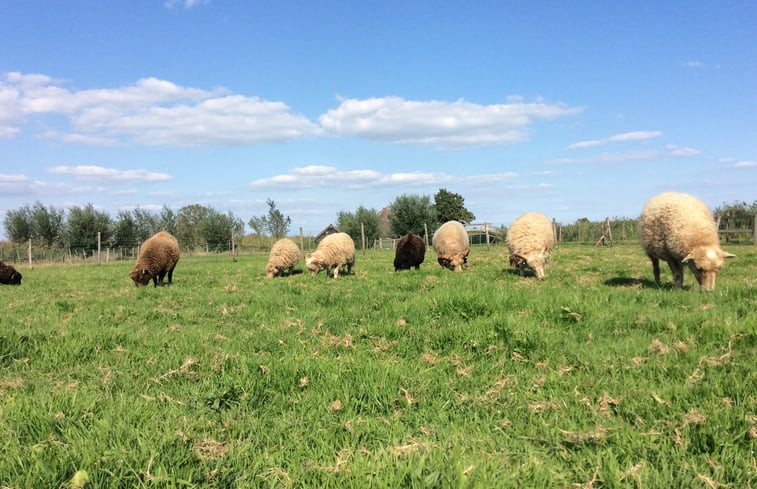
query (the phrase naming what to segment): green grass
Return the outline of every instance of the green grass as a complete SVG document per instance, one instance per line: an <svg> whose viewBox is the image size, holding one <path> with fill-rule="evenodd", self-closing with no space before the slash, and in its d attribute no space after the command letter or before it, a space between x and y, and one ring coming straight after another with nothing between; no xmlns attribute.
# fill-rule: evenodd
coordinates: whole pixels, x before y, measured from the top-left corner
<svg viewBox="0 0 757 489"><path fill-rule="evenodd" d="M393 272L391 252L358 253L355 274L332 279L302 273L272 281L264 278L265 255L243 255L235 264L227 257L185 257L178 263L172 287L135 289L128 277L132 263L72 266L40 266L23 272L22 287L0 287L0 488L63 488L78 470L87 470L92 487L355 487L603 487L755 487L755 447L757 443L757 246L729 247L738 256L719 274L715 292L702 294L687 271L684 290L673 290L669 270L664 270L662 289L653 286L651 265L637 245L606 248L564 245L557 250L543 282L507 270L503 248L473 248L470 269L457 274L439 268L432 250L419 271Z"/></svg>

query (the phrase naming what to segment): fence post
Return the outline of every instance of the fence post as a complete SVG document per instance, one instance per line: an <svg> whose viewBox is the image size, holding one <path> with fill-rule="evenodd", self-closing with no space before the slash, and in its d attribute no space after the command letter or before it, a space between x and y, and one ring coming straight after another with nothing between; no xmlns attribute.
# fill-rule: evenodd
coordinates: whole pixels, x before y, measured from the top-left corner
<svg viewBox="0 0 757 489"><path fill-rule="evenodd" d="M304 240L303 229L300 225L299 229L300 243L300 248L304 254Z"/></svg>
<svg viewBox="0 0 757 489"><path fill-rule="evenodd" d="M753 223L753 244L757 245L757 213L755 213Z"/></svg>
<svg viewBox="0 0 757 489"><path fill-rule="evenodd" d="M427 247L429 245L428 236L428 228L427 223L424 222L424 241Z"/></svg>
<svg viewBox="0 0 757 489"><path fill-rule="evenodd" d="M484 225L486 237L487 252L488 251L490 250L490 242L489 231L488 222L485 222Z"/></svg>
<svg viewBox="0 0 757 489"><path fill-rule="evenodd" d="M364 228L364 224L362 222L360 223L361 229L361 234L362 250L364 256L366 253L366 244Z"/></svg>
<svg viewBox="0 0 757 489"><path fill-rule="evenodd" d="M101 262L101 234L99 231L97 234L97 264L99 265Z"/></svg>
<svg viewBox="0 0 757 489"><path fill-rule="evenodd" d="M29 239L28 244L28 255L29 267L31 270L33 266L32 255L32 241L33 240Z"/></svg>

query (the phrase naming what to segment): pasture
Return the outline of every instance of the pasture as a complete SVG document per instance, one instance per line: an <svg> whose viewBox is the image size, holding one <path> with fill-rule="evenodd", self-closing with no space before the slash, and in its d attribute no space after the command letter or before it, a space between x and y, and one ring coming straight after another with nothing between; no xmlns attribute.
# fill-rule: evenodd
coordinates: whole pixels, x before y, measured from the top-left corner
<svg viewBox="0 0 757 489"><path fill-rule="evenodd" d="M539 282L507 268L504 247L473 247L464 273L444 271L430 249L420 270L393 273L393 251L358 252L354 274L333 279L301 273L270 281L263 276L267 255L242 255L236 263L227 256L183 257L176 268L172 287L135 289L128 275L133 263L21 266L23 286L0 286L0 484L2 488L55 488L82 485L71 477L84 469L93 488L266 487L288 488L615 487L756 487L757 427L757 246L726 246L736 255L719 274L714 293L702 293L687 269L682 290L673 290L670 271L664 266L662 289L654 286L650 262L637 244L606 247L559 245L547 269L547 279Z"/></svg>

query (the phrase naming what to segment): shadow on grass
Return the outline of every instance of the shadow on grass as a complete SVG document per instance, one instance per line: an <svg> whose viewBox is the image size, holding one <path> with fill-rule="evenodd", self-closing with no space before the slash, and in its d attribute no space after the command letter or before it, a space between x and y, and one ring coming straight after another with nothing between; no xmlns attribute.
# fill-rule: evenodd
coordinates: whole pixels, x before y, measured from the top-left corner
<svg viewBox="0 0 757 489"><path fill-rule="evenodd" d="M666 290L670 290L674 289L674 283L663 283L663 285L657 286L653 280L628 277L615 277L604 281L605 286L616 287L641 288L648 288ZM683 289L687 288L685 285Z"/></svg>

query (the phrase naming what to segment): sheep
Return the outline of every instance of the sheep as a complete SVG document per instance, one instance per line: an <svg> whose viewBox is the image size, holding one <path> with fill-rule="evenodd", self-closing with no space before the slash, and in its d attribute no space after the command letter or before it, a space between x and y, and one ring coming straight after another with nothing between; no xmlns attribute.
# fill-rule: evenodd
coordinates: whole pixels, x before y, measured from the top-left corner
<svg viewBox="0 0 757 489"><path fill-rule="evenodd" d="M671 270L676 288L682 288L684 264L688 265L700 285L701 290L708 291L714 290L717 273L724 266L724 259L736 257L720 248L717 227L711 211L703 202L691 195L682 193L666 192L650 198L645 205L639 219L638 230L640 242L645 252L652 262L655 283L660 286L659 259L667 262Z"/></svg>
<svg viewBox="0 0 757 489"><path fill-rule="evenodd" d="M417 270L423 262L425 257L426 245L422 238L411 232L409 232L399 240L396 245L394 264L395 272L399 270L409 270L412 266Z"/></svg>
<svg viewBox="0 0 757 489"><path fill-rule="evenodd" d="M312 277L322 270L326 270L327 274L333 272L333 277L337 279L340 267L347 266L347 273L350 273L355 262L355 248L353 239L346 233L341 232L327 235L318 245L315 251L306 254L305 259L306 265Z"/></svg>
<svg viewBox="0 0 757 489"><path fill-rule="evenodd" d="M447 221L437 229L432 238L432 245L438 256L437 261L441 266L450 270L460 272L467 263L467 257L469 253L469 240L467 232L463 224L457 221Z"/></svg>
<svg viewBox="0 0 757 489"><path fill-rule="evenodd" d="M21 285L22 274L16 270L13 266L5 264L0 260L0 284L17 285Z"/></svg>
<svg viewBox="0 0 757 489"><path fill-rule="evenodd" d="M535 212L527 212L518 217L512 224L507 232L506 241L509 251L509 265L519 268L520 273L523 277L525 266L530 267L534 272L536 278L540 280L544 278L546 263L551 256L554 240L554 234L552 225L548 217L543 214Z"/></svg>
<svg viewBox="0 0 757 489"><path fill-rule="evenodd" d="M146 286L152 278L155 287L164 285L163 281L166 274L168 275L168 284L172 284L172 277L173 271L180 257L178 242L169 232L161 231L148 239L142 244L136 264L130 275L136 286Z"/></svg>
<svg viewBox="0 0 757 489"><path fill-rule="evenodd" d="M276 241L271 249L268 262L265 269L267 278L282 277L285 271L291 274L301 257L301 251L295 242L287 237Z"/></svg>

